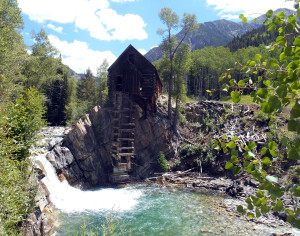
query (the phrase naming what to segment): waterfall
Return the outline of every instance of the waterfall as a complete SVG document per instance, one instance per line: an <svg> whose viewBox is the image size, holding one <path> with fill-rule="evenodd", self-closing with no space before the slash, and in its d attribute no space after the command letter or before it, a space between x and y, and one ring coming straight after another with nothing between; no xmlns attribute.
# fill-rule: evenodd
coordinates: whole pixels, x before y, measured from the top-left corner
<svg viewBox="0 0 300 236"><path fill-rule="evenodd" d="M42 163L44 167L45 177L41 180L46 186L50 193L50 199L58 210L61 211L59 219L60 224L56 230L54 235L72 235L77 232L84 223L88 220L90 229L97 229L101 233L101 227L99 223L105 222L106 216L113 212L125 225L129 229L135 229L132 235L202 235L207 233L217 235L260 235L265 236L275 233L285 233L289 232L295 235L300 235L300 231L294 228L290 228L283 226L270 227L250 221L245 220L244 218L228 214L227 209L219 206L235 204L235 200L230 198L225 200L223 196L212 195L173 188L161 187L152 185L150 186L141 184L118 189L110 188L105 188L92 191L83 191L77 188L70 186L66 180L60 181L57 176L54 168L46 158L47 152L46 146L50 147L61 140L63 136L62 134L53 132L57 129L51 128L55 130L46 130L47 135L38 148L34 148L33 152L38 154L30 156L33 162L38 161ZM117 233L122 232L119 227Z"/></svg>
<svg viewBox="0 0 300 236"><path fill-rule="evenodd" d="M128 187L118 189L108 188L91 191L84 191L74 187L70 186L66 180L60 181L57 176L54 168L51 164L46 158L47 152L36 156L31 156L32 162L39 161L43 164L46 176L41 180L47 187L50 193L50 199L57 209L61 210L63 212L68 213L90 211L103 211L107 210L118 211L126 211L132 209L138 203L138 199L143 195L142 191ZM42 140L42 142L51 142L49 137ZM38 152L38 148L35 148L34 152ZM57 138L56 142L62 140Z"/></svg>

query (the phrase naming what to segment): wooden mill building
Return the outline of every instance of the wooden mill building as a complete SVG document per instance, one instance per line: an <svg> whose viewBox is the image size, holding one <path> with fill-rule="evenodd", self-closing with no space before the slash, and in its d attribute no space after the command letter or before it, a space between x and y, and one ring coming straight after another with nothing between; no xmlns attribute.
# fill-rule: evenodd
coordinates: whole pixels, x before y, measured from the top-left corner
<svg viewBox="0 0 300 236"><path fill-rule="evenodd" d="M113 127L112 126L113 137L111 153L115 161L114 175L118 174L123 175L132 170L132 160L135 156L134 140L135 128L135 112L136 106L140 106L144 111L145 114L150 113L155 114L156 110L156 100L158 96L162 91L162 85L156 69L146 58L131 45L129 45L126 49L112 65L108 69L108 105L112 107Z"/></svg>

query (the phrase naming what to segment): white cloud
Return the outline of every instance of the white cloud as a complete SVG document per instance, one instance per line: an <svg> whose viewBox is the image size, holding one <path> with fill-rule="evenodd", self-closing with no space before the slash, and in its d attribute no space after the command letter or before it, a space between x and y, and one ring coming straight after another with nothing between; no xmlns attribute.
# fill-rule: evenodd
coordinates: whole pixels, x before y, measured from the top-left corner
<svg viewBox="0 0 300 236"><path fill-rule="evenodd" d="M266 13L269 9L277 10L279 8L286 8L293 9L293 7L294 1L276 0L250 0L252 1L244 0L206 0L207 4L209 5L213 5L218 12L219 10L219 15L224 18L231 19L237 18L238 17L240 13L242 13L247 17L256 17Z"/></svg>
<svg viewBox="0 0 300 236"><path fill-rule="evenodd" d="M132 2L136 0L110 0L113 2L117 2L121 3L126 2Z"/></svg>
<svg viewBox="0 0 300 236"><path fill-rule="evenodd" d="M222 18L224 18L228 20L237 19L239 19L239 15L229 14L225 14L227 15L222 15Z"/></svg>
<svg viewBox="0 0 300 236"><path fill-rule="evenodd" d="M75 18L79 16L81 12L87 9L90 12L94 12L95 9L100 9L105 8L109 6L109 2L106 0L89 0L91 1L83 0L19 0L19 5L23 13L27 14L31 20L39 21L37 22L41 23L47 20L52 20L61 23L72 23L75 19Z"/></svg>
<svg viewBox="0 0 300 236"><path fill-rule="evenodd" d="M144 55L148 52L144 49L138 49L139 52L143 55Z"/></svg>
<svg viewBox="0 0 300 236"><path fill-rule="evenodd" d="M89 67L96 76L97 66L98 68L105 58L108 60L109 64L112 64L116 60L116 56L110 51L104 51L102 52L93 50L89 48L87 43L85 42L74 40L71 44L66 41L62 41L57 37L53 35L49 35L49 39L52 45L56 47L61 53L63 59L63 63L67 65L72 69L78 73L84 73L88 67Z"/></svg>
<svg viewBox="0 0 300 236"><path fill-rule="evenodd" d="M126 39L130 40L135 39L146 39L148 36L144 29L143 29L146 25L141 17L133 14L119 15L114 10L110 9L104 9L97 12L96 14L99 20L99 23L105 26L105 31L110 34L110 38L113 39L123 40ZM98 32L93 30L95 38L102 39L109 39L104 36L100 34L102 33L99 30ZM94 27L91 24L90 27Z"/></svg>
<svg viewBox="0 0 300 236"><path fill-rule="evenodd" d="M63 28L61 27L57 27L50 23L46 26L49 28L57 32L62 33Z"/></svg>
<svg viewBox="0 0 300 236"><path fill-rule="evenodd" d="M132 14L120 15L114 10L109 8L109 4L108 0L33 0L19 0L19 5L22 10L22 12L28 15L30 19L42 23L48 20L59 23L75 23L75 26L80 29L89 30L91 37L92 37L102 40L120 40L145 39L149 36L144 29L146 25L140 16Z"/></svg>

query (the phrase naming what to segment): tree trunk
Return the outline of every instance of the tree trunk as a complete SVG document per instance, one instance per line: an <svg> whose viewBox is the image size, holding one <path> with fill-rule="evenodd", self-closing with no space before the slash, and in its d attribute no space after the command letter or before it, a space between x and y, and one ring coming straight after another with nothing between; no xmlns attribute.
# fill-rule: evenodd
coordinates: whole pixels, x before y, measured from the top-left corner
<svg viewBox="0 0 300 236"><path fill-rule="evenodd" d="M171 59L171 66L169 82L168 87L169 87L168 96L168 119L171 120L171 99L172 89L172 85L173 69L173 63Z"/></svg>
<svg viewBox="0 0 300 236"><path fill-rule="evenodd" d="M179 109L178 104L179 100L177 95L176 98L176 102L175 113L174 117L173 130L174 133L177 134L177 129L179 114Z"/></svg>
<svg viewBox="0 0 300 236"><path fill-rule="evenodd" d="M194 90L193 94L196 98L199 92L199 87L197 81L198 83L198 81L197 77L199 76L195 76L194 79Z"/></svg>
<svg viewBox="0 0 300 236"><path fill-rule="evenodd" d="M103 104L103 97L102 92L100 87L99 91L100 89L99 94L99 104L102 108Z"/></svg>

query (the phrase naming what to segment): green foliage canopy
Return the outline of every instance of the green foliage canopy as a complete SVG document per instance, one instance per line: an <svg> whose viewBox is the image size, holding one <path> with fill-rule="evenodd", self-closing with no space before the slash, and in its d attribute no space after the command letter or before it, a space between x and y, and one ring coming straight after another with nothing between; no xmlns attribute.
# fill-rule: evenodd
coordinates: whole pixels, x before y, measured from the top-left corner
<svg viewBox="0 0 300 236"><path fill-rule="evenodd" d="M166 56L170 62L168 86L168 118L171 119L171 101L173 80L174 66L173 61L176 54L179 48L189 32L196 31L199 27L199 23L198 25L196 17L197 16L185 13L183 18L179 24L179 19L178 15L169 8L165 7L161 9L159 15L160 19L166 26L166 30L158 29L158 33L161 35L167 33L163 39L161 47L163 52ZM173 35L171 31L179 28L180 27L183 35L179 40ZM174 127L177 126L175 122Z"/></svg>
<svg viewBox="0 0 300 236"><path fill-rule="evenodd" d="M30 88L24 95L22 94L17 98L15 102L11 102L7 104L6 113L4 118L7 120L6 126L10 128L9 135L10 137L16 139L14 140L23 146L17 151L18 159L24 159L28 154L28 150L35 141L36 134L45 124L45 120L42 118L45 113L45 109L42 98L34 88Z"/></svg>
<svg viewBox="0 0 300 236"><path fill-rule="evenodd" d="M245 65L229 70L221 79L228 78L235 70L239 69L248 74L253 74L263 81L264 87L260 87L258 83L254 83L248 80L237 81L230 81L229 87L235 89L231 93L231 97L235 103L239 103L242 93L245 86L252 89L251 95L254 102L261 104L261 111L271 116L281 113L284 107L291 106L290 113L288 120L288 130L299 136L292 144L285 143L285 153L279 153L279 144L274 141L270 141L265 148L258 149L257 143L251 142L246 145L241 145L237 137L230 140L225 140L225 142L230 142L226 145L231 149L231 160L227 162L225 168L230 169L236 174L241 171L241 166L257 180L261 183L256 194L245 200L248 205L248 211L240 205L237 210L242 214L247 214L249 218L259 217L273 209L273 211L285 211L287 215L287 220L298 228L300 228L300 209L298 204L295 204L293 208L286 207L281 198L284 194L288 194L294 198L297 203L300 196L300 189L299 182L291 186L283 186L278 177L274 173L274 169L278 168L276 164L278 160L295 161L300 161L300 143L299 139L300 129L300 62L300 43L299 26L296 19L300 16L299 0L295 0L295 6L297 13L297 17L294 15L286 16L282 11L273 17L273 10L267 12L267 18L265 22L269 31L278 30L279 34L275 42L270 49L272 51L280 50L280 54L271 54L272 58L266 59L262 54L256 54L253 60L249 60ZM224 142L221 140L215 140L215 149L220 150ZM239 150L243 153L243 157L239 159Z"/></svg>
<svg viewBox="0 0 300 236"><path fill-rule="evenodd" d="M160 152L158 158L158 163L160 170L164 172L168 171L168 167L166 158L163 152Z"/></svg>

